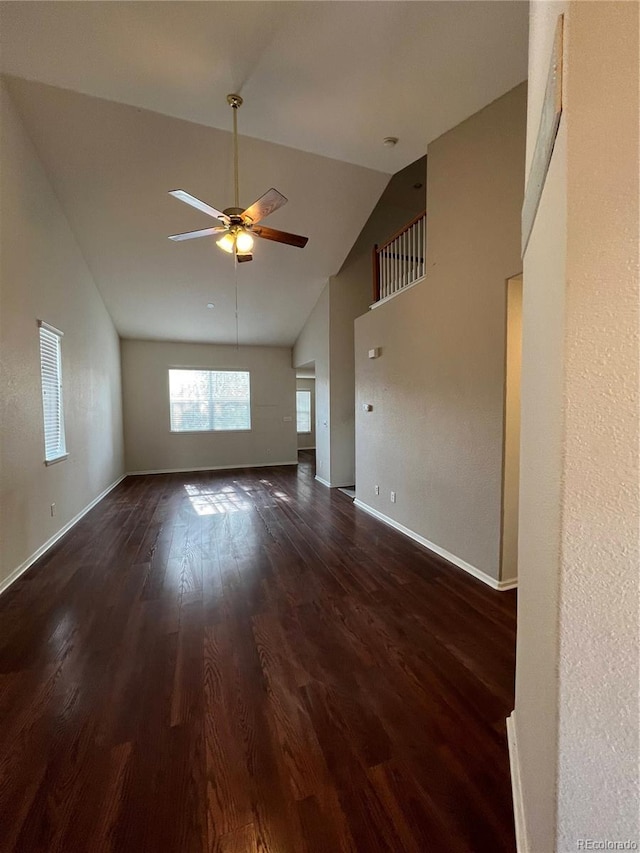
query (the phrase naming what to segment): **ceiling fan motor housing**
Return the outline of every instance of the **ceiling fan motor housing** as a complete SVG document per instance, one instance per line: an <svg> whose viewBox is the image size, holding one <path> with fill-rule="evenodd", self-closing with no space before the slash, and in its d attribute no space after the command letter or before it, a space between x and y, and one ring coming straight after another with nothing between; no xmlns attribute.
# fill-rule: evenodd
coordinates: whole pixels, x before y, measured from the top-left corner
<svg viewBox="0 0 640 853"><path fill-rule="evenodd" d="M233 207L228 207L222 212L231 219L231 224L237 224L241 225L244 221L242 217L243 212L244 212L243 208Z"/></svg>

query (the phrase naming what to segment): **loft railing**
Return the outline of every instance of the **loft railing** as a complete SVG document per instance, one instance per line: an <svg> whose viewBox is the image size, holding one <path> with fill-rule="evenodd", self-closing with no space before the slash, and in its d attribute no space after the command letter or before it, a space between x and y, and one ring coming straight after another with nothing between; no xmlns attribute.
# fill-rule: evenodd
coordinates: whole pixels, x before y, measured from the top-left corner
<svg viewBox="0 0 640 853"><path fill-rule="evenodd" d="M426 212L422 212L381 246L375 245L373 252L373 291L374 303L382 300L413 284L425 276L426 222Z"/></svg>

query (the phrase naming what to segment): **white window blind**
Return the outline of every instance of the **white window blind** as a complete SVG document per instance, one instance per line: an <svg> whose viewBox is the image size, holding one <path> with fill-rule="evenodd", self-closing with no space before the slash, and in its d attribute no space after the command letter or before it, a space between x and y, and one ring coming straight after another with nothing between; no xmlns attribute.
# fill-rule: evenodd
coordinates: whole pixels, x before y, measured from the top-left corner
<svg viewBox="0 0 640 853"><path fill-rule="evenodd" d="M307 390L299 390L296 392L297 412L297 433L311 433L311 392Z"/></svg>
<svg viewBox="0 0 640 853"><path fill-rule="evenodd" d="M52 462L66 456L62 386L61 341L63 333L45 324L40 322L39 334L40 344L40 358L44 427L45 455L45 462Z"/></svg>
<svg viewBox="0 0 640 853"><path fill-rule="evenodd" d="M169 376L171 432L221 431L251 430L250 391L250 375L248 371L218 371L187 369L169 369Z"/></svg>

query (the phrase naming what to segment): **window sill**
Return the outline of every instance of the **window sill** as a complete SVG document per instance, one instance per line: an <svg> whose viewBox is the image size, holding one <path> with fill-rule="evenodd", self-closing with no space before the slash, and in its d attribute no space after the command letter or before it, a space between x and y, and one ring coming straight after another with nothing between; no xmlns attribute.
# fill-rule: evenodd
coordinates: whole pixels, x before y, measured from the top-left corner
<svg viewBox="0 0 640 853"><path fill-rule="evenodd" d="M58 463L67 459L69 455L67 452L61 455L52 459L47 460L43 461L46 466L50 466Z"/></svg>
<svg viewBox="0 0 640 853"><path fill-rule="evenodd" d="M250 429L226 430L169 430L170 434L175 435L205 435L228 434L232 434L251 433L253 429L249 428Z"/></svg>
<svg viewBox="0 0 640 853"><path fill-rule="evenodd" d="M298 430L297 435L310 435L313 433L310 431L299 431Z"/></svg>

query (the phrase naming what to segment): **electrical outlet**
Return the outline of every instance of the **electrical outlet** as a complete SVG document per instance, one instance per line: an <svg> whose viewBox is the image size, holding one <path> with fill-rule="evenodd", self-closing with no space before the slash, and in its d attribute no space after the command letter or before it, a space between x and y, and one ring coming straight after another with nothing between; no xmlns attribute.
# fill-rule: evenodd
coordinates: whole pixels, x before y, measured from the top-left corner
<svg viewBox="0 0 640 853"><path fill-rule="evenodd" d="M374 487L375 496L380 494L380 488L378 484L377 483Z"/></svg>
<svg viewBox="0 0 640 853"><path fill-rule="evenodd" d="M395 491L391 491L390 494L390 499L392 503L395 503L396 501L396 493Z"/></svg>
<svg viewBox="0 0 640 853"><path fill-rule="evenodd" d="M55 517L56 513L56 504L54 503L53 502L50 506L50 511L51 517Z"/></svg>

